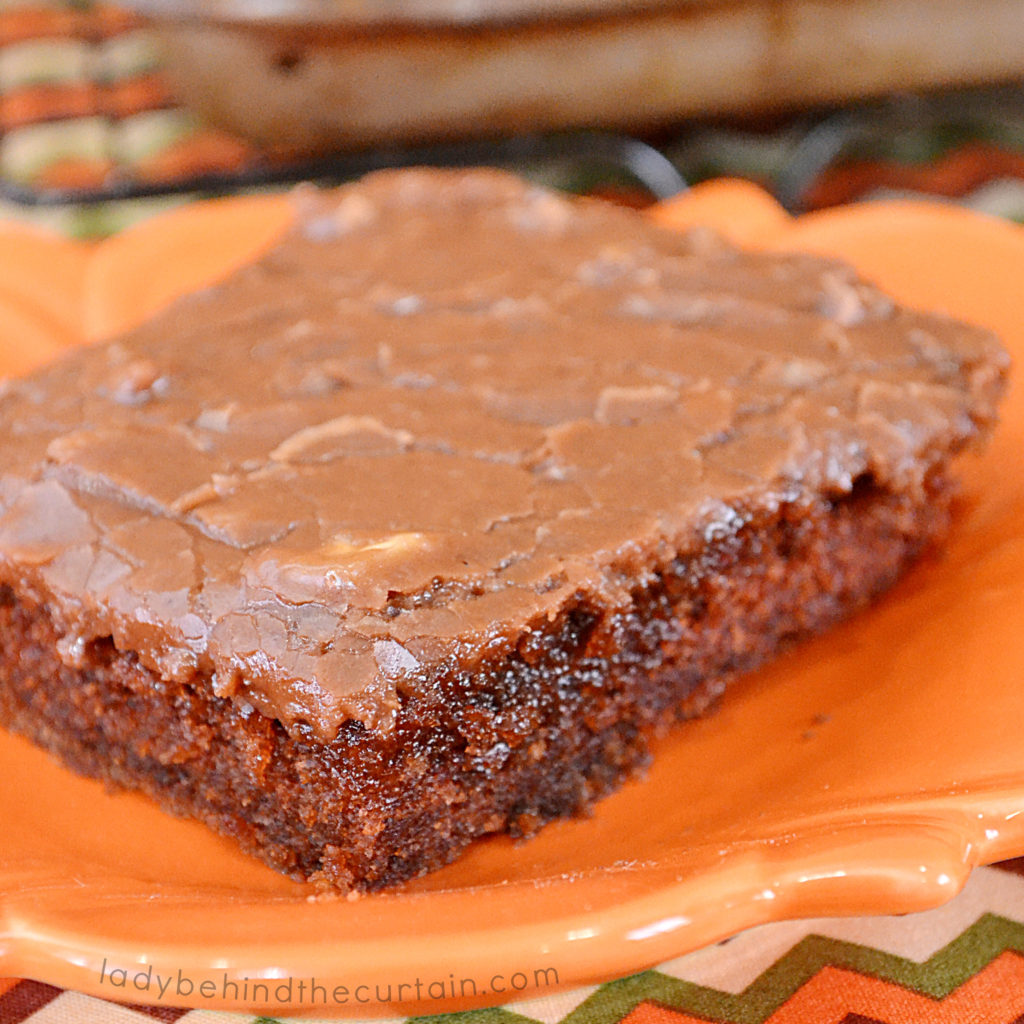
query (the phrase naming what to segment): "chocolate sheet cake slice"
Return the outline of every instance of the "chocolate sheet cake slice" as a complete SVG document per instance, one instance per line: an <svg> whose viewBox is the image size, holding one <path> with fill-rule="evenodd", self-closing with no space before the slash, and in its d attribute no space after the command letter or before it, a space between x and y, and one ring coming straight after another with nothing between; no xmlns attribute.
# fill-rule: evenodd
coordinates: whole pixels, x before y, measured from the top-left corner
<svg viewBox="0 0 1024 1024"><path fill-rule="evenodd" d="M282 871L342 887L379 888L446 863L477 836L505 830L526 835L554 817L581 812L646 762L652 732L706 709L729 678L868 603L948 524L951 456L991 427L1006 368L1005 354L985 331L900 309L844 266L803 255L744 254L700 233L682 238L622 209L564 199L495 172L384 173L332 194L302 193L293 230L273 251L223 284L184 299L137 331L6 385L0 405L0 709L4 723L49 748L75 770L148 792L170 811L202 819Z"/></svg>

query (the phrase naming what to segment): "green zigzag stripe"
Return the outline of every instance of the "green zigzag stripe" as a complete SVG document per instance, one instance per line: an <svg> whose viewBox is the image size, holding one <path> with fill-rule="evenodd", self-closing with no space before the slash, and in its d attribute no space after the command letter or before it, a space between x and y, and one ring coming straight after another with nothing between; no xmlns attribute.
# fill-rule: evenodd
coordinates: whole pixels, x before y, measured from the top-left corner
<svg viewBox="0 0 1024 1024"><path fill-rule="evenodd" d="M558 1024L616 1024L640 1003L649 1000L723 1024L761 1024L827 965L844 968L902 986L915 993L941 1000L980 971L998 955L1008 950L1024 954L1024 923L987 913L925 962L919 963L854 943L812 935L806 936L739 994L735 995L650 971L605 984ZM408 1024L539 1024L530 1018L500 1008L412 1018Z"/></svg>
<svg viewBox="0 0 1024 1024"><path fill-rule="evenodd" d="M532 1018L498 1007L436 1015L409 1018L404 1024L432 1024L436 1022L446 1024L540 1024Z"/></svg>

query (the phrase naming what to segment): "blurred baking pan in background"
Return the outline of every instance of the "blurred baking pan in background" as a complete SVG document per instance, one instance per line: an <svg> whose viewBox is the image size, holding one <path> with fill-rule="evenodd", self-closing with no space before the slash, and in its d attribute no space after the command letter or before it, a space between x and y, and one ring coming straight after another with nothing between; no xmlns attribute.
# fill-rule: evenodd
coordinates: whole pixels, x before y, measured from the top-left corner
<svg viewBox="0 0 1024 1024"><path fill-rule="evenodd" d="M917 87L992 81L1024 74L1024 3L1017 0L691 0L268 0L127 0L128 6L155 19L177 87L185 102L215 123L261 143L311 151L403 141L514 133L582 126L639 132L697 115L762 112Z"/></svg>

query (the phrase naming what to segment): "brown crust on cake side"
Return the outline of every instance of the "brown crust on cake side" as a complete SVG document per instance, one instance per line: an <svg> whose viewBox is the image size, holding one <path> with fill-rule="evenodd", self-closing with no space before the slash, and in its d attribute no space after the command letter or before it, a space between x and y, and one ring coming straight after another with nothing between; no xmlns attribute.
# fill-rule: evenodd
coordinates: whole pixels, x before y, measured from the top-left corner
<svg viewBox="0 0 1024 1024"><path fill-rule="evenodd" d="M66 666L56 655L57 635L46 611L4 587L0 618L0 713L7 724L52 751L74 770L119 786L143 789L171 812L201 819L281 871L345 888L376 889L421 874L452 860L472 839L490 833L528 834L555 817L578 814L647 763L649 738L672 720L704 711L731 676L760 664L790 640L822 630L875 598L948 524L951 486L936 472L919 493L895 495L864 477L848 495L832 498L794 494L772 511L756 513L700 555L670 560L633 585L630 602L602 612L581 600L556 621L535 626L515 648L493 652L473 668L442 665L428 686L403 703L394 731L373 731L351 721L327 744L263 715L244 702L214 695L207 679L180 684L163 680L108 640L92 642L79 668Z"/></svg>

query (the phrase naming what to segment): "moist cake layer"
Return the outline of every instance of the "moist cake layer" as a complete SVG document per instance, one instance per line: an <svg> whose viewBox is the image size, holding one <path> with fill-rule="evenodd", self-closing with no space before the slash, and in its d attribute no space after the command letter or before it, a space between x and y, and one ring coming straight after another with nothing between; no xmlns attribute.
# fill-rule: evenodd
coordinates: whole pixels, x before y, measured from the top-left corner
<svg viewBox="0 0 1024 1024"><path fill-rule="evenodd" d="M538 625L511 651L483 659L472 673L454 667L402 704L393 729L384 733L349 721L327 745L308 734L290 736L281 724L232 699L216 696L205 678L179 684L163 680L107 640L90 643L73 669L56 657L57 634L43 609L18 601L9 589L0 592L0 707L4 721L48 748L80 772L149 792L172 812L200 818L283 872L344 888L377 889L447 863L478 836L503 831L527 835L554 817L581 812L648 761L649 736L675 719L699 714L718 696L728 678L773 656L780 645L827 627L886 588L923 546L946 527L950 487L931 477L914 499L891 495L861 480L850 494L833 501L793 500L747 522L724 542L693 558L674 559L637 579L622 606L611 611L580 598L554 622Z"/></svg>

